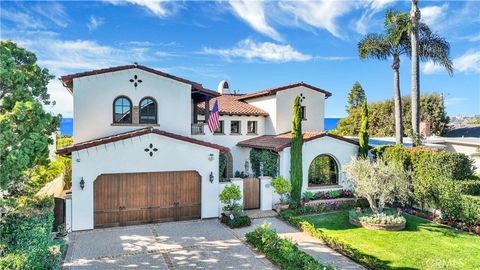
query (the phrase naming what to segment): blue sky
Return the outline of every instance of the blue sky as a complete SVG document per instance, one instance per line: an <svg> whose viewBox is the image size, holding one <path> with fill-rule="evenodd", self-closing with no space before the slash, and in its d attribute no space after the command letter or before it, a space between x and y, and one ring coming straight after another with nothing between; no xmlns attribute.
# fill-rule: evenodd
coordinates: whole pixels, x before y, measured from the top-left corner
<svg viewBox="0 0 480 270"><path fill-rule="evenodd" d="M354 82L360 81L370 102L390 98L393 94L391 61L359 60L356 45L365 33L382 31L384 13L390 8L406 12L410 11L410 1L373 0L369 1L323 1L307 2L215 1L201 2L184 1L111 0L107 1L51 2L1 1L1 39L10 39L36 53L41 65L50 69L57 77L71 73L137 62L179 76L202 83L206 88L215 89L221 80L227 79L231 87L242 94L299 81L304 81L332 92L333 96L327 100L326 117L344 117L347 94ZM421 63L421 92L445 92L448 115L480 114L480 2L452 1L420 1L422 19L451 43L451 56L455 69L453 77L431 63ZM72 98L58 81L53 80L48 88L58 105L50 109L69 118L72 114ZM403 95L410 94L410 59L401 58L401 90Z"/></svg>

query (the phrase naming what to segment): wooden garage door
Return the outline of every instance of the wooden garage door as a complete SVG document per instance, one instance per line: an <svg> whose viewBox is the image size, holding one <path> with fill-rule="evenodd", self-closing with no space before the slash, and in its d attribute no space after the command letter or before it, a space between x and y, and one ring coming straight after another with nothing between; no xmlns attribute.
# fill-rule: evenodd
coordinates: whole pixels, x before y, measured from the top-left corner
<svg viewBox="0 0 480 270"><path fill-rule="evenodd" d="M179 172L162 172L140 173L110 174L105 174L98 177L94 183L94 225L96 228L128 225L145 223L193 219L201 218L201 179L199 174L195 171L183 171Z"/></svg>

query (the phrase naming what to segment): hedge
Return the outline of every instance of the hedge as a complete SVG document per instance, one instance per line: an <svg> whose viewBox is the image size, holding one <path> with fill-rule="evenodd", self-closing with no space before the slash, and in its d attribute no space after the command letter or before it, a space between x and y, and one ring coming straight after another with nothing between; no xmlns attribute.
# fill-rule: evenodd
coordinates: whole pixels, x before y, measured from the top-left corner
<svg viewBox="0 0 480 270"><path fill-rule="evenodd" d="M315 204L307 205L302 206L294 209L288 209L281 212L280 215L283 213L290 213L293 215L302 215L320 213L334 211L343 210L347 210L351 209L355 207L368 207L369 205L367 200L363 199L355 199L357 200L334 201L320 202Z"/></svg>
<svg viewBox="0 0 480 270"><path fill-rule="evenodd" d="M234 219L230 219L230 217L228 216L222 216L222 220L228 227L233 228L237 228L249 226L251 225L251 219L249 216L245 215L243 216L235 216Z"/></svg>
<svg viewBox="0 0 480 270"><path fill-rule="evenodd" d="M381 157L387 162L399 162L403 164L406 170L411 171L412 195L410 200L412 204L417 204L422 206L430 206L441 210L444 219L458 221L472 225L479 224L475 214L475 210L470 204L470 200L462 198L462 193L477 195L480 189L480 180L474 176L474 170L473 161L467 156L463 154L447 152L421 147L407 148L400 146L382 146L374 149L374 156Z"/></svg>
<svg viewBox="0 0 480 270"><path fill-rule="evenodd" d="M463 194L465 194L475 196L480 196L480 179L476 179L478 180L465 180L456 182Z"/></svg>
<svg viewBox="0 0 480 270"><path fill-rule="evenodd" d="M54 202L53 197L39 196L21 197L17 199L2 219L0 229L0 244L4 249L4 255L0 260L0 269L50 269L49 250L49 246L51 243L51 238L52 226L54 218L53 214Z"/></svg>
<svg viewBox="0 0 480 270"><path fill-rule="evenodd" d="M480 196L475 196L463 195L461 200L462 202L462 212L461 210L462 215L461 219L465 221L468 225L480 225Z"/></svg>
<svg viewBox="0 0 480 270"><path fill-rule="evenodd" d="M275 230L266 227L266 226L256 227L255 231L247 233L246 236L247 241L262 251L267 257L273 261L282 269L289 269L322 270L324 269L333 270L334 268L328 265L324 265L317 261L310 255L298 249L296 245L285 239L279 237Z"/></svg>
<svg viewBox="0 0 480 270"><path fill-rule="evenodd" d="M313 227L314 225L305 220L300 217L296 216L291 212L286 211L282 211L280 215L283 218L292 225L302 230L308 232L312 236L318 238L322 240L330 247L334 249L340 253L366 266L370 269L389 269L387 264L379 259L373 256L365 254L359 251L353 247L349 244L335 237L333 237L325 233L321 229Z"/></svg>

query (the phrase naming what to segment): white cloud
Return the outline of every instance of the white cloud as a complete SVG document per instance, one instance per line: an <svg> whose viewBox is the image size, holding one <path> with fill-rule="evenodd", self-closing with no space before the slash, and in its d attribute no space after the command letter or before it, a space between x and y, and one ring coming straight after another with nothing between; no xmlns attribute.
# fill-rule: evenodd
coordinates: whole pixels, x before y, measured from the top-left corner
<svg viewBox="0 0 480 270"><path fill-rule="evenodd" d="M95 30L100 26L104 24L104 18L100 17L97 17L93 15L91 15L87 24L87 28L91 31Z"/></svg>
<svg viewBox="0 0 480 270"><path fill-rule="evenodd" d="M336 20L343 15L351 11L357 3L348 1L336 1L320 0L322 1L309 2L303 1L293 2L280 2L279 5L282 10L294 16L295 21L302 21L308 25L326 30L336 37L342 38L343 36L337 23Z"/></svg>
<svg viewBox="0 0 480 270"><path fill-rule="evenodd" d="M472 42L476 42L480 41L480 33L476 33L476 34L469 35L467 36L461 37L461 39L466 40Z"/></svg>
<svg viewBox="0 0 480 270"><path fill-rule="evenodd" d="M235 14L245 21L253 28L257 31L266 35L278 41L282 40L281 35L272 27L268 24L266 19L264 2L262 1L231 0L229 2Z"/></svg>
<svg viewBox="0 0 480 270"><path fill-rule="evenodd" d="M466 73L471 72L476 73L480 73L480 50L469 50L464 54L458 57L453 59L454 72L462 72ZM431 61L429 61L422 65L422 69L423 73L428 74L434 74L441 73L447 71L441 66L436 64Z"/></svg>
<svg viewBox="0 0 480 270"><path fill-rule="evenodd" d="M48 85L48 92L52 101L56 101L54 106L50 105L45 105L44 107L46 111L56 114L59 113L65 118L73 118L73 98L71 94L66 89L59 80L55 79L50 81Z"/></svg>
<svg viewBox="0 0 480 270"><path fill-rule="evenodd" d="M422 21L431 27L435 29L437 29L441 28L442 22L447 18L446 13L447 13L448 5L446 2L445 4L444 4L440 6L431 6L425 7L420 9L421 15L421 21Z"/></svg>
<svg viewBox="0 0 480 270"><path fill-rule="evenodd" d="M452 98L446 98L445 101L445 105L448 106L458 105L463 103L467 100L466 98L454 97Z"/></svg>
<svg viewBox="0 0 480 270"><path fill-rule="evenodd" d="M301 53L289 45L284 45L267 42L256 42L250 39L246 39L239 42L236 47L229 49L222 49L204 48L202 52L203 54L218 55L228 58L226 59L235 58L243 58L249 60L259 59L263 61L272 62L308 61L314 58L310 55Z"/></svg>
<svg viewBox="0 0 480 270"><path fill-rule="evenodd" d="M394 2L396 0L374 0L367 2L363 2L366 9L366 10L362 15L359 20L355 22L354 27L356 31L357 32L363 35L367 34L369 30L369 29L374 23L373 24L374 15L381 11L386 7Z"/></svg>
<svg viewBox="0 0 480 270"><path fill-rule="evenodd" d="M454 69L460 72L467 72L480 73L480 50L470 50L461 56L454 59L453 60Z"/></svg>
<svg viewBox="0 0 480 270"><path fill-rule="evenodd" d="M33 11L42 16L46 18L52 22L56 25L63 28L67 27L69 18L67 14L64 9L63 5L57 2L49 2L47 3L40 3L36 5L29 6L28 9L34 10Z"/></svg>
<svg viewBox="0 0 480 270"><path fill-rule="evenodd" d="M155 15L159 17L166 17L172 14L173 13L173 9L169 9L167 6L168 3L172 8L175 3L171 1L165 0L107 0L105 1L115 5L121 5L127 3L128 3L140 6L145 8L151 12Z"/></svg>
<svg viewBox="0 0 480 270"><path fill-rule="evenodd" d="M433 61L429 61L423 64L422 65L422 69L423 73L428 74L434 74L439 73L445 70L443 67L437 64L436 65Z"/></svg>
<svg viewBox="0 0 480 270"><path fill-rule="evenodd" d="M14 23L16 28L25 29L44 29L45 27L44 25L41 21L26 13L16 11L12 10L2 10L2 19L5 19Z"/></svg>

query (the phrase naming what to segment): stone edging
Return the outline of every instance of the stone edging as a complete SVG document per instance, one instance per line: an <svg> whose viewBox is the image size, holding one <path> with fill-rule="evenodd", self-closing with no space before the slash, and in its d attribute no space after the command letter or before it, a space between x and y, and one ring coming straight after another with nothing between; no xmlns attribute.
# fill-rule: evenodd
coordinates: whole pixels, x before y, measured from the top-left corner
<svg viewBox="0 0 480 270"><path fill-rule="evenodd" d="M356 226L362 227L367 229L385 231L398 231L403 230L406 226L406 222L405 222L401 224L373 224L359 221L350 217L349 218L349 223Z"/></svg>

